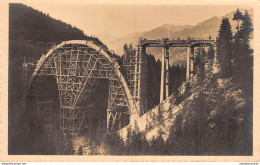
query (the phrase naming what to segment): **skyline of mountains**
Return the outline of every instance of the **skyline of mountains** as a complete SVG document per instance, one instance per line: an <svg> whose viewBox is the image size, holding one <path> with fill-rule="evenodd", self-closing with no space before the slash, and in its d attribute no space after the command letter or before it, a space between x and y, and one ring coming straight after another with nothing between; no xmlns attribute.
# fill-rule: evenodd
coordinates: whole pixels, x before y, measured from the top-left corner
<svg viewBox="0 0 260 165"><path fill-rule="evenodd" d="M190 25L181 25L165 24L150 30L150 31L137 32L129 34L124 36L118 37L111 36L107 34L101 34L96 36L107 45L110 50L114 50L116 54L123 55L123 45L126 43L131 44L136 47L139 38L154 39L160 39L165 37L177 39L177 38L186 39L189 37L196 38L203 38L208 39L210 34L213 39L217 37L222 18L225 17L229 18L230 23L232 27L232 31L235 32L236 30L237 22L233 20L233 15L236 11L233 11L221 17L214 16L202 22L201 22L194 26ZM176 64L178 63L183 64L183 62L186 58L186 51L182 48L174 48L176 49L171 48L170 50L175 56L170 56L170 63L174 62ZM153 54L157 60L161 58L161 48L148 48L147 52ZM248 13L253 21L253 9L248 9ZM239 9L244 14L246 9ZM250 35L253 37L253 34Z"/></svg>

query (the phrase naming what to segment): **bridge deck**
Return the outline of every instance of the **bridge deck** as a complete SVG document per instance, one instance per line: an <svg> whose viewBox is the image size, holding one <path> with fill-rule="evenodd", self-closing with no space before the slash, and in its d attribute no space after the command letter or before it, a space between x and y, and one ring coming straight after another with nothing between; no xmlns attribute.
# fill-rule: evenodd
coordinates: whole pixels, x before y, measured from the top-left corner
<svg viewBox="0 0 260 165"><path fill-rule="evenodd" d="M215 47L216 45L216 41L211 39L199 39L183 40L165 39L150 40L144 39L140 39L138 45L138 46L145 47L190 47L194 46L199 47L207 47L211 45Z"/></svg>

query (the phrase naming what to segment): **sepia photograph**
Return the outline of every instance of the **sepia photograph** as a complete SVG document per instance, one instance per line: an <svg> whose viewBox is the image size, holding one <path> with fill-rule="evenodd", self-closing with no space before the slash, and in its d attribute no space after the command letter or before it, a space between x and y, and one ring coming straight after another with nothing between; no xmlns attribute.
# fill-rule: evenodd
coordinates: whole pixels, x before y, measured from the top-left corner
<svg viewBox="0 0 260 165"><path fill-rule="evenodd" d="M62 155L87 156L91 155L102 156L240 156L255 156L254 148L253 113L253 102L254 57L255 9L254 5L246 4L183 4L109 3L46 3L38 1L26 1L20 3L12 2L8 3L8 138L8 155Z"/></svg>

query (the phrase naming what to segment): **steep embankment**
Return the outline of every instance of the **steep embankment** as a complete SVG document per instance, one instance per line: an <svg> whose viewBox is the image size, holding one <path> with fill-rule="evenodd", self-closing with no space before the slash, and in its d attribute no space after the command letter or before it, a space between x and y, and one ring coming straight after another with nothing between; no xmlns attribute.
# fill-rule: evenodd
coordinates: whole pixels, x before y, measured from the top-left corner
<svg viewBox="0 0 260 165"><path fill-rule="evenodd" d="M190 84L195 80L191 80L184 83L183 84L178 90L180 93L177 94L178 95L176 98L176 94L177 93L173 94L165 100L159 105L150 110L142 116L135 121L135 123L131 123L126 127L125 127L119 131L120 136L125 140L129 129L131 130L136 128L137 126L139 130L140 131L144 133L145 133L147 140L150 141L154 138L156 138L159 136L159 132L162 131L163 133L162 137L166 141L169 135L171 127L175 121L177 115L181 113L182 113L184 106L185 106L191 102L198 94L198 87L192 88L190 88Z"/></svg>
<svg viewBox="0 0 260 165"><path fill-rule="evenodd" d="M144 134L147 140L151 142L153 140L157 138L161 135L165 142L174 135L173 130L176 130L177 125L181 125L182 133L180 137L184 138L190 138L194 132L194 137L198 138L196 133L202 132L198 140L212 136L216 139L220 135L217 135L218 128L222 127L223 122L229 123L231 119L226 119L225 115L228 113L234 113L232 117L236 118L237 129L241 127L243 122L246 120L243 112L246 105L246 101L239 86L231 82L231 80L225 79L214 79L215 83L212 83L212 78L218 74L218 71L215 63L213 68L214 72L206 73L206 78L202 79L199 75L195 75L192 79L183 83L181 87L159 105L150 110L145 114L136 120L135 123L131 123L126 127L118 131L120 135L125 141L130 130L138 130ZM210 66L206 65L206 70L209 70ZM230 106L230 109L225 110L226 106ZM232 110L232 107L236 112L227 112ZM187 133L187 131L191 131L191 133ZM178 121L175 120L179 117Z"/></svg>

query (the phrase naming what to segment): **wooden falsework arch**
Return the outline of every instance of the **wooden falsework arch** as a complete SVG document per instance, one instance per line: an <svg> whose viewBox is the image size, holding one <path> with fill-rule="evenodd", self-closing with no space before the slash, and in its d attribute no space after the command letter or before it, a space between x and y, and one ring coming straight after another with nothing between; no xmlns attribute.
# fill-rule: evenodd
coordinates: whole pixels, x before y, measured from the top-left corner
<svg viewBox="0 0 260 165"><path fill-rule="evenodd" d="M93 81L98 78L105 78L109 79L110 84L116 84L116 86L110 88L110 92L114 92L109 97L110 108L124 106L128 108L129 118L130 122L134 120L139 114L133 98L127 85L127 83L119 68L119 66L115 59L111 57L109 52L103 48L97 45L93 41L77 40L73 40L69 41L66 41L52 48L47 54L42 56L40 60L39 60L27 86L26 95L28 95L35 78L35 77L43 75L50 75L55 76L58 87L60 102L60 126L63 131L70 132L74 134L79 132L83 128L88 127L84 116L91 114L88 107L81 105L81 101L87 98L86 96L88 92L88 86L95 82ZM108 128L116 122L114 121L121 117L116 110L108 109L107 116L108 114L108 122L107 124Z"/></svg>

